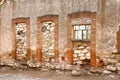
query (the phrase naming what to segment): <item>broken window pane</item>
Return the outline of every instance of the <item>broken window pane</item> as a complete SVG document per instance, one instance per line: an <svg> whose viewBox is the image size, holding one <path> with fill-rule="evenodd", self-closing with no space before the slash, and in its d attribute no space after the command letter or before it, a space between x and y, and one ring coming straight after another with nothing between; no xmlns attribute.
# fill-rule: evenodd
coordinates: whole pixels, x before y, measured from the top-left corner
<svg viewBox="0 0 120 80"><path fill-rule="evenodd" d="M73 39L75 40L79 40L90 41L90 35L91 25L80 25L76 26L73 26Z"/></svg>
<svg viewBox="0 0 120 80"><path fill-rule="evenodd" d="M83 31L83 40L86 40L87 38L87 31Z"/></svg>
<svg viewBox="0 0 120 80"><path fill-rule="evenodd" d="M85 25L81 25L80 28L80 30L85 30Z"/></svg>

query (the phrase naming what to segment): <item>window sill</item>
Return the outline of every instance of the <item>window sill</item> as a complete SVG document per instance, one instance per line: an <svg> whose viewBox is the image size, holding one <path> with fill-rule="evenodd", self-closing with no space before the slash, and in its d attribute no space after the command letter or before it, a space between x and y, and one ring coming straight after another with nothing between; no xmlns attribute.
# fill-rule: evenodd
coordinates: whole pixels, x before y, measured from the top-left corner
<svg viewBox="0 0 120 80"><path fill-rule="evenodd" d="M77 40L73 39L72 42L91 42L88 40Z"/></svg>

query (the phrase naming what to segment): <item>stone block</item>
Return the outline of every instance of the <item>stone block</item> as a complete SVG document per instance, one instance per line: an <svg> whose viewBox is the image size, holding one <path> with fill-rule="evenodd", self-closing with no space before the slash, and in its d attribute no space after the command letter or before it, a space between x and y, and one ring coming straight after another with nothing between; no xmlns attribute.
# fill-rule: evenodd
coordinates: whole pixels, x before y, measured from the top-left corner
<svg viewBox="0 0 120 80"><path fill-rule="evenodd" d="M82 51L83 55L84 54L88 52L88 51L89 50L85 49L83 50Z"/></svg>
<svg viewBox="0 0 120 80"><path fill-rule="evenodd" d="M59 64L54 67L57 69L61 69L61 65Z"/></svg>
<svg viewBox="0 0 120 80"><path fill-rule="evenodd" d="M79 46L81 47L78 47L78 49L82 50L86 47L83 46Z"/></svg>
<svg viewBox="0 0 120 80"><path fill-rule="evenodd" d="M81 57L85 56L85 54L81 53L79 53L78 56Z"/></svg>
<svg viewBox="0 0 120 80"><path fill-rule="evenodd" d="M117 70L116 66L111 65L107 65L106 68L108 70L112 71L116 71Z"/></svg>
<svg viewBox="0 0 120 80"><path fill-rule="evenodd" d="M119 61L116 59L107 59L107 62L110 63L117 63Z"/></svg>
<svg viewBox="0 0 120 80"><path fill-rule="evenodd" d="M83 64L83 61L79 61L81 60L75 62L78 64Z"/></svg>
<svg viewBox="0 0 120 80"><path fill-rule="evenodd" d="M68 64L66 64L65 67L66 70L72 70L72 65Z"/></svg>
<svg viewBox="0 0 120 80"><path fill-rule="evenodd" d="M119 70L120 72L120 63L116 63L117 70Z"/></svg>
<svg viewBox="0 0 120 80"><path fill-rule="evenodd" d="M90 52L88 52L87 54L86 52L86 57L90 57Z"/></svg>
<svg viewBox="0 0 120 80"><path fill-rule="evenodd" d="M77 54L81 53L81 50L74 50L74 53L79 53Z"/></svg>
<svg viewBox="0 0 120 80"><path fill-rule="evenodd" d="M80 57L80 60L85 60L87 58L85 57Z"/></svg>
<svg viewBox="0 0 120 80"><path fill-rule="evenodd" d="M103 73L106 74L111 74L113 72L106 70L104 70Z"/></svg>
<svg viewBox="0 0 120 80"><path fill-rule="evenodd" d="M87 50L90 50L90 47L86 47Z"/></svg>
<svg viewBox="0 0 120 80"><path fill-rule="evenodd" d="M116 72L120 75L120 71Z"/></svg>
<svg viewBox="0 0 120 80"><path fill-rule="evenodd" d="M78 61L80 59L78 58L74 58L73 61Z"/></svg>
<svg viewBox="0 0 120 80"><path fill-rule="evenodd" d="M73 57L78 57L78 55L77 54L73 54Z"/></svg>
<svg viewBox="0 0 120 80"><path fill-rule="evenodd" d="M78 71L74 70L72 70L72 75L74 76L78 76L82 74Z"/></svg>
<svg viewBox="0 0 120 80"><path fill-rule="evenodd" d="M86 59L90 59L90 56L86 56Z"/></svg>

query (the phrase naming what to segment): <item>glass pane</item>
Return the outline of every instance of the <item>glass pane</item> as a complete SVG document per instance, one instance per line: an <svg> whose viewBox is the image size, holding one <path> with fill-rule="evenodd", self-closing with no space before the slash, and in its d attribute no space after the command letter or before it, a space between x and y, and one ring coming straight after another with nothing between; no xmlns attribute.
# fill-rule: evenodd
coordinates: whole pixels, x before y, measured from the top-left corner
<svg viewBox="0 0 120 80"><path fill-rule="evenodd" d="M79 31L75 31L75 39L77 39L78 33L77 32Z"/></svg>
<svg viewBox="0 0 120 80"><path fill-rule="evenodd" d="M79 31L79 26L75 26L77 31L78 29Z"/></svg>
<svg viewBox="0 0 120 80"><path fill-rule="evenodd" d="M85 30L85 25L81 25L80 28L80 30Z"/></svg>
<svg viewBox="0 0 120 80"><path fill-rule="evenodd" d="M76 37L76 34L75 36L76 32L77 31L73 30L73 39L77 38Z"/></svg>
<svg viewBox="0 0 120 80"><path fill-rule="evenodd" d="M89 29L87 35L89 42L90 40L90 35L91 31Z"/></svg>
<svg viewBox="0 0 120 80"><path fill-rule="evenodd" d="M89 30L87 29L91 29L91 25L86 25L86 29Z"/></svg>
<svg viewBox="0 0 120 80"><path fill-rule="evenodd" d="M74 30L76 30L76 26L74 26Z"/></svg>
<svg viewBox="0 0 120 80"><path fill-rule="evenodd" d="M78 39L81 40L82 40L82 31L80 29L78 32Z"/></svg>
<svg viewBox="0 0 120 80"><path fill-rule="evenodd" d="M87 39L86 35L87 36L86 32L87 34L87 31L83 31L83 40L86 40Z"/></svg>

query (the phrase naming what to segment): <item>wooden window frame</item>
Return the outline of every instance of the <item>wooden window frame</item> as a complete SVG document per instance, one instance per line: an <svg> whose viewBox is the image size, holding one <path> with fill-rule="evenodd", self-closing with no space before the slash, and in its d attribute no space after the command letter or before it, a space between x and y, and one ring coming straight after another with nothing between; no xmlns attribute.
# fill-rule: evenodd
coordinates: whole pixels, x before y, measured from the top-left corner
<svg viewBox="0 0 120 80"><path fill-rule="evenodd" d="M37 20L37 53L36 58L37 56L37 61L42 61L42 27L41 29L42 22L51 21L55 23L54 37L55 42L54 43L55 47L54 45L54 51L55 57L54 55L55 62L58 62L58 55L59 57L58 48L58 22L59 18L58 17L60 16L56 15L46 15L44 16L38 17Z"/></svg>
<svg viewBox="0 0 120 80"><path fill-rule="evenodd" d="M16 41L16 29L15 26L16 28L16 23L26 23L27 27L27 32L26 30L27 35L26 33L27 37L27 50L26 59L29 60L30 60L30 18L14 18L16 19L12 19L12 37L13 35L12 40L12 58L15 59L16 59L17 55L16 54L16 48L17 50L16 46L17 48Z"/></svg>
<svg viewBox="0 0 120 80"><path fill-rule="evenodd" d="M90 50L91 54L90 55L91 59L90 62L91 66L96 66L96 13L92 12L80 12L78 13L68 14L68 40L67 49L67 53L68 63L72 64L73 62L73 51L72 40L72 36L71 38L72 34L72 27L73 27L71 23L72 19L81 18L79 17L91 18L92 21L91 26L91 37L90 46Z"/></svg>

